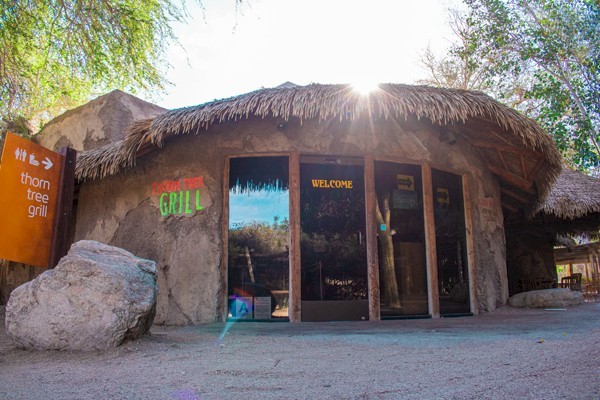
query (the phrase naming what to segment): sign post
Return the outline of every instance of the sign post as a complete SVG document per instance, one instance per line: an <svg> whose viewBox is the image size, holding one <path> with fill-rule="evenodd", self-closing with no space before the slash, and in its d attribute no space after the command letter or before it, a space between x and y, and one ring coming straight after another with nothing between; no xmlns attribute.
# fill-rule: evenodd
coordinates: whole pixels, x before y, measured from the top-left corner
<svg viewBox="0 0 600 400"><path fill-rule="evenodd" d="M62 156L62 160L60 172L60 187L57 201L49 259L49 267L52 268L56 266L61 258L68 253L71 242L71 223L73 208L74 184L74 179L76 159L77 152L73 149L64 147L59 150L59 154Z"/></svg>
<svg viewBox="0 0 600 400"><path fill-rule="evenodd" d="M64 196L65 190L64 183L67 178L63 172L65 157L11 133L7 132L0 167L0 258L40 267L53 267L51 256L56 219L64 218L62 214L56 215L59 198ZM72 182L71 185L71 203L68 207L72 207ZM71 174L70 181L75 180Z"/></svg>

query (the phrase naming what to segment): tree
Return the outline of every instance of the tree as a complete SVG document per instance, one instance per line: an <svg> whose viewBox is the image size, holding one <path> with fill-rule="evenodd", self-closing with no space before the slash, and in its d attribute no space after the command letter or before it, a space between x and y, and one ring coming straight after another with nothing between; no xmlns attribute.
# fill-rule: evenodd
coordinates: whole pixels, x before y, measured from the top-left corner
<svg viewBox="0 0 600 400"><path fill-rule="evenodd" d="M482 90L518 109L536 120L553 136L556 143L568 162L581 169L596 168L600 165L600 58L600 5L594 0L464 0L468 8L464 20L469 29L461 32L465 35L450 49L449 57L464 57L463 63L470 72L476 71L484 76Z"/></svg>
<svg viewBox="0 0 600 400"><path fill-rule="evenodd" d="M457 9L448 9L449 25L456 38L457 42L452 45L445 56L439 57L428 47L421 56L420 63L429 72L429 77L418 82L424 84L435 86L471 90L487 91L491 89L486 84L484 64L488 64L485 60L477 59L473 56L475 28L466 17L464 13Z"/></svg>
<svg viewBox="0 0 600 400"><path fill-rule="evenodd" d="M182 21L187 15L184 7L169 0L148 0L130 1L108 0L0 0L0 123L8 124L20 121L33 121L35 130L45 121L59 112L89 100L92 94L120 88L134 93L139 90L160 90L165 83L163 74L168 64L165 60L166 45L175 39L170 25L171 21Z"/></svg>
<svg viewBox="0 0 600 400"><path fill-rule="evenodd" d="M381 269L383 277L382 281L383 285L383 292L382 296L385 300L388 307L397 308L401 308L402 305L398 288L395 263L393 238L391 230L386 228L390 226L391 209L390 208L390 193L388 192L382 198L376 202L376 220L379 227L385 226L386 230L378 229L377 235L381 248L382 253L380 257L381 263Z"/></svg>

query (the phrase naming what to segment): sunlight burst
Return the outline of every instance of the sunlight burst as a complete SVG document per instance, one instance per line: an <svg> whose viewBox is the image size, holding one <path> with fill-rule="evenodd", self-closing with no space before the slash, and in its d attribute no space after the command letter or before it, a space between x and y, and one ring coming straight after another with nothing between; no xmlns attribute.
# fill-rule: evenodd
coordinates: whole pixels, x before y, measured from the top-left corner
<svg viewBox="0 0 600 400"><path fill-rule="evenodd" d="M365 79L354 81L351 85L353 89L354 90L359 93L366 96L375 91L379 89L379 85L376 82Z"/></svg>

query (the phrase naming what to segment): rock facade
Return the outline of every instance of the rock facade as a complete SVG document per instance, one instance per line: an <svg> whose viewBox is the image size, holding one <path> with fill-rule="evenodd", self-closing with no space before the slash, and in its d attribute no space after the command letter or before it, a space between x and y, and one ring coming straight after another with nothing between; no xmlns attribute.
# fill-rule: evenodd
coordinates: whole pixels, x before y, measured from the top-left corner
<svg viewBox="0 0 600 400"><path fill-rule="evenodd" d="M18 287L12 292L6 307L6 331L19 347L30 349L85 350L104 349L119 346L125 339L135 339L149 330L154 318L158 291L156 266L153 261L142 259L122 249L91 241L79 241L72 246L67 256L62 259L56 268L47 271L32 281Z"/></svg>
<svg viewBox="0 0 600 400"><path fill-rule="evenodd" d="M430 127L407 132L387 121L375 121L373 128L350 125L324 125L315 120L289 121L284 131L277 130L277 120L256 118L238 122L213 125L195 135L178 135L162 148L137 159L135 167L101 180L91 180L83 183L79 195L75 238L101 241L127 250L137 255L157 261L159 292L155 324L186 325L224 321L227 317L227 254L223 253L224 183L226 158L247 155L260 156L266 152L285 154L293 148L301 154L353 156L361 157L367 154L377 154L380 159L394 159L410 164L434 163L458 174L466 174L469 182L469 197L473 203L483 200L489 205L487 214L473 213L473 234L475 238L473 272L469 278L473 313L493 311L506 304L508 297L508 281L506 271L506 252L500 187L477 153L460 140L455 146L441 146L438 131ZM159 195L154 193L153 185L166 181L180 180L193 177L203 177L200 201L202 209L173 215L162 215ZM374 129L377 135L364 135L364 129Z"/></svg>
<svg viewBox="0 0 600 400"><path fill-rule="evenodd" d="M564 288L555 289L535 290L517 294L509 298L509 305L521 308L553 308L575 306L583 303L583 296L581 292L571 290Z"/></svg>
<svg viewBox="0 0 600 400"><path fill-rule="evenodd" d="M99 97L77 108L68 111L54 119L44 126L40 133L34 136L34 140L39 144L45 147L56 151L63 147L67 146L78 151L90 150L123 139L125 129L135 121L153 117L167 111L165 109L119 90L115 90L107 94Z"/></svg>

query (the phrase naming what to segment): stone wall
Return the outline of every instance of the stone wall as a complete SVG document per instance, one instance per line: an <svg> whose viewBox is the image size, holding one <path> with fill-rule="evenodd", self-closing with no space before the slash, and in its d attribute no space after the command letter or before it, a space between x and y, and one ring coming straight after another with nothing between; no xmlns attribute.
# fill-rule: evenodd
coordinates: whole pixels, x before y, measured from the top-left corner
<svg viewBox="0 0 600 400"><path fill-rule="evenodd" d="M152 117L167 111L160 107L119 90L114 90L79 107L68 111L54 119L44 126L41 132L34 136L34 140L41 145L52 150L57 150L63 147L70 147L78 151L89 150L105 145L123 138L123 130L137 120Z"/></svg>
<svg viewBox="0 0 600 400"><path fill-rule="evenodd" d="M272 119L245 119L235 123L229 122L216 125L195 135L184 135L169 138L163 147L139 159L135 168L103 180L84 183L80 191L76 235L76 240L91 239L124 248L139 256L157 261L159 275L159 295L155 323L174 324L192 324L220 320L224 314L224 305L220 301L224 290L221 262L224 169L227 157L247 154L286 153L292 150L305 154L324 154L354 156L373 155L376 159L419 164L426 162L437 168L460 174L467 174L473 207L473 224L475 243L475 259L476 311L491 311L505 303L508 296L503 221L498 183L487 169L474 148L461 138L452 146L439 140L439 133L427 125L415 124L409 128L390 121L375 121L371 124L342 121L319 122L293 120L277 128L281 121ZM152 194L152 182L202 176L201 201L203 209L192 214L162 216L158 196ZM485 215L479 208L480 202L486 206Z"/></svg>

